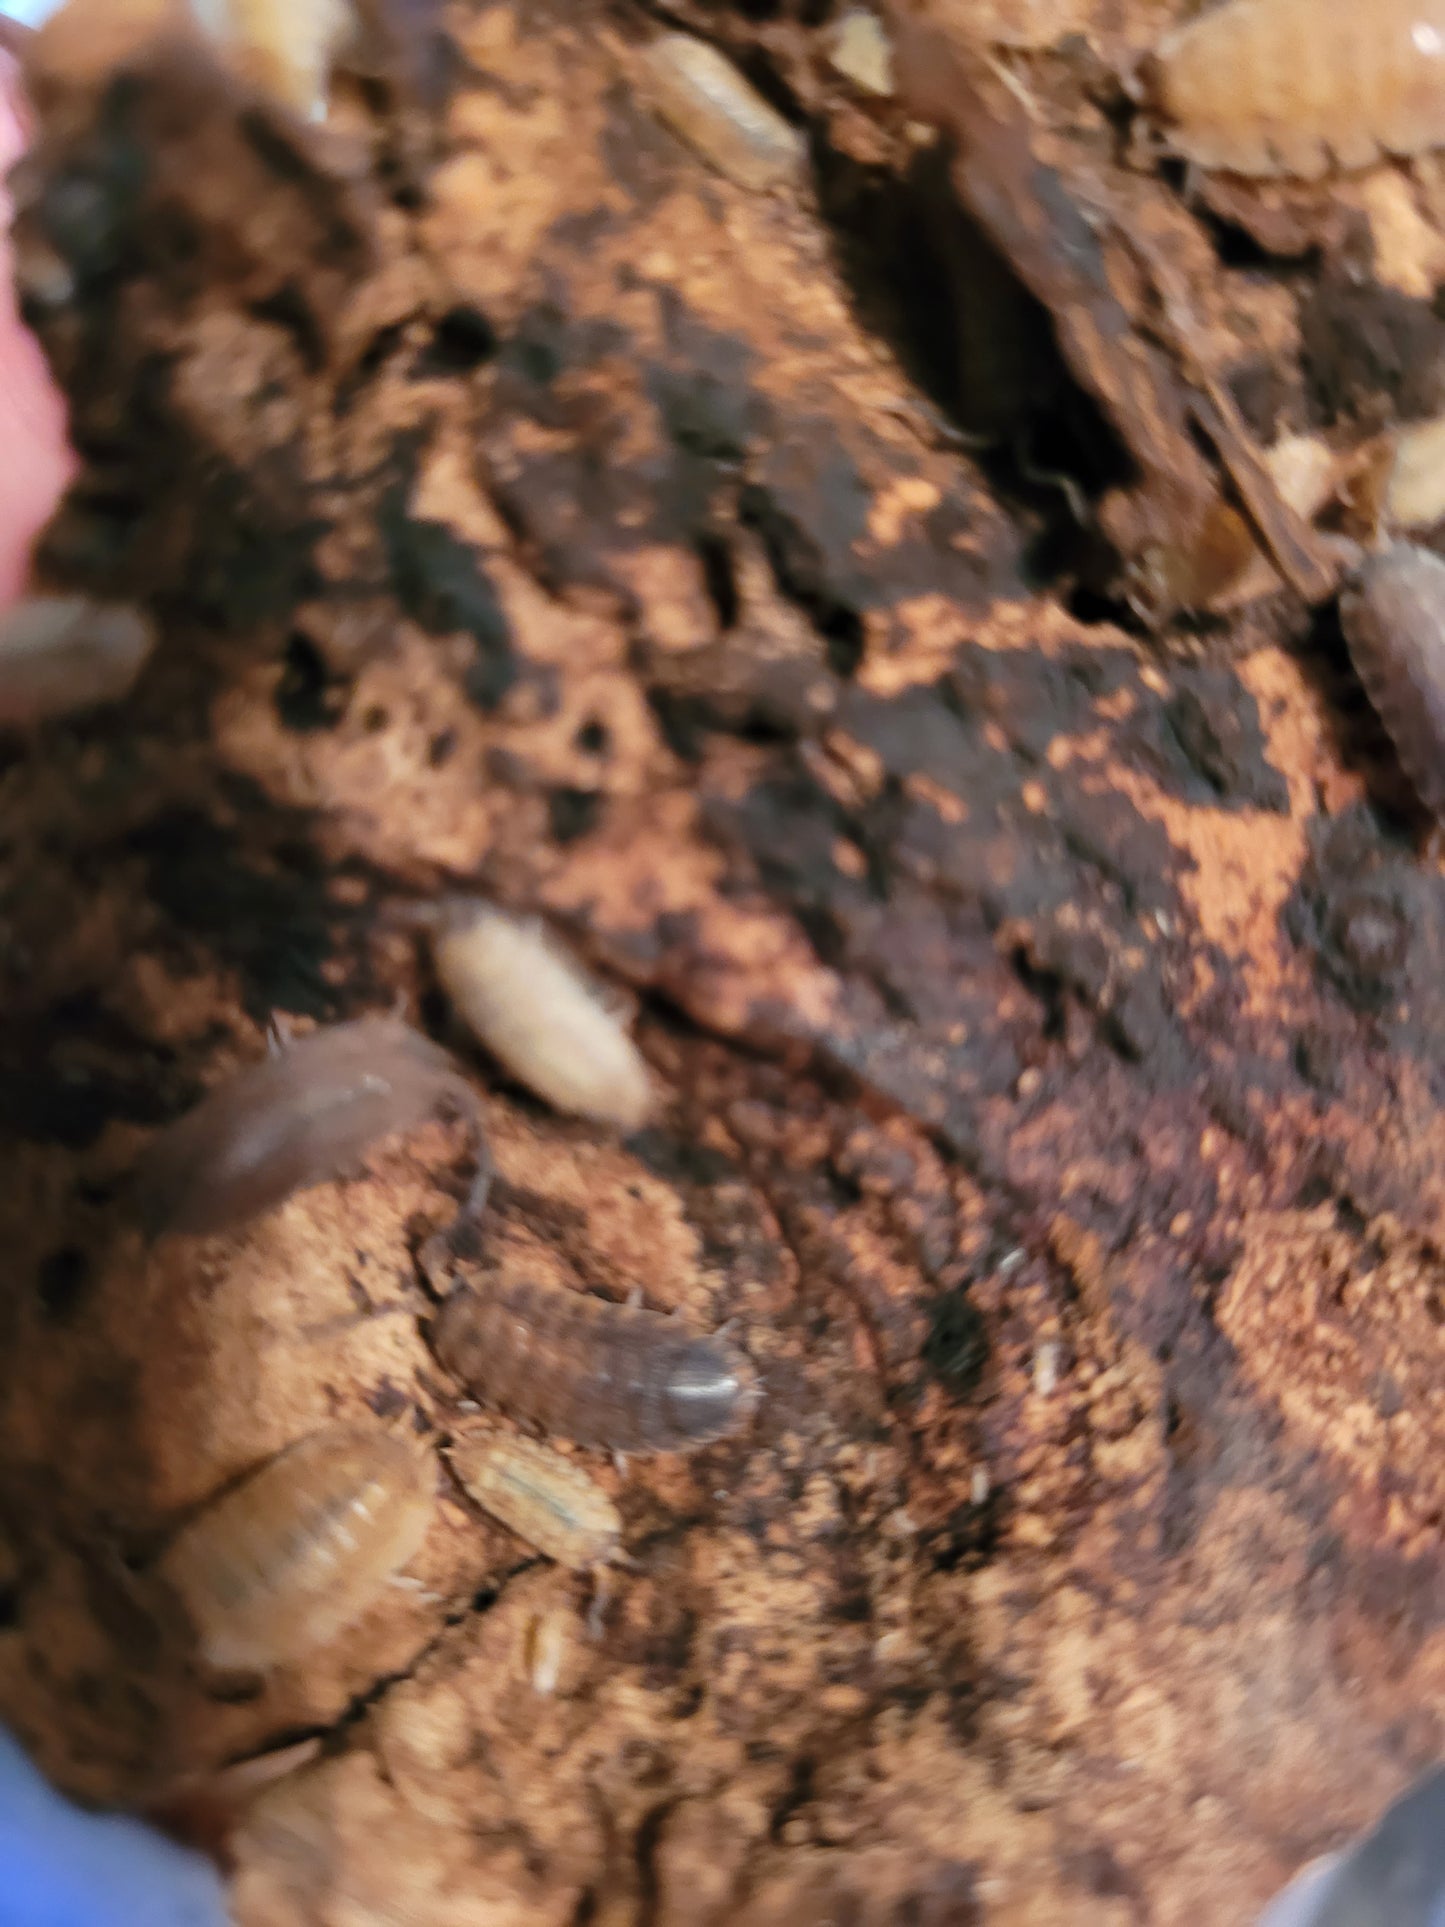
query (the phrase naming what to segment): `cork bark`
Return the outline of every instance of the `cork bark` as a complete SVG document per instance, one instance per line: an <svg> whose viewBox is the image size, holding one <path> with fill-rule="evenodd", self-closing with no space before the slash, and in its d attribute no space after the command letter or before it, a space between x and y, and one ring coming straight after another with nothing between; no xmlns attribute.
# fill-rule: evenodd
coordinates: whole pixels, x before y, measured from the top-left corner
<svg viewBox="0 0 1445 1927"><path fill-rule="evenodd" d="M41 547L47 581L156 609L163 642L130 701L9 744L2 767L0 1096L8 1141L0 1426L0 1708L61 1784L92 1799L167 1810L227 1762L315 1734L322 1746L228 1830L241 1926L798 1923L1243 1921L1300 1862L1361 1826L1441 1745L1442 1623L1445 883L1341 646L1315 535L1240 481L1257 446L1305 429L1345 446L1438 404L1440 233L1429 165L1305 190L1190 182L1124 151L1118 81L1166 22L1156 0L952 7L950 44L988 48L969 153L940 168L898 102L866 103L833 74L813 11L684 7L810 134L803 190L750 194L713 174L652 116L635 51L654 24L619 7L494 4L457 9L450 97L441 114L341 85L327 129L302 132L186 43L140 36L108 69L46 75L16 233L35 324L69 399L82 472ZM233 1237L141 1245L125 1180L151 1130L264 1045L273 1015L320 1022L400 1004L469 1064L499 1168L479 1265L734 1326L765 1387L755 1424L697 1456L586 1463L621 1508L630 1557L590 1630L588 1582L547 1564L446 1486L409 1574L330 1650L239 1695L199 1676L151 1583L157 1551L207 1494L329 1417L399 1419L440 1442L467 1416L428 1346L418 1251L469 1181L465 1134L430 1126ZM628 999L666 1110L625 1142L546 1112L455 1032L407 912L463 887L550 922ZM1176 614L1221 500L1293 584L1221 617ZM960 246L990 259L996 310L957 310ZM975 452L949 431L982 397L999 404ZM1082 478L1080 527L1050 462ZM58 259L70 298L33 299Z"/></svg>

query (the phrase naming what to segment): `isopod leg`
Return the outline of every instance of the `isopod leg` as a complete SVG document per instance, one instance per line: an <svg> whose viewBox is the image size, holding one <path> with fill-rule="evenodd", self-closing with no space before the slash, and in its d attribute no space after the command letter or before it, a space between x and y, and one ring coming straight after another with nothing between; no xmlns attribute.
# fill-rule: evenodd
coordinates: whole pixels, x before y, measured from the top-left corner
<svg viewBox="0 0 1445 1927"><path fill-rule="evenodd" d="M417 1262L425 1288L435 1300L441 1301L446 1298L455 1282L450 1267L453 1254L451 1238L451 1226L430 1236L422 1245L417 1254Z"/></svg>
<svg viewBox="0 0 1445 1927"><path fill-rule="evenodd" d="M600 1640L604 1627L605 1612L612 1599L612 1590L605 1567L594 1567L590 1573L592 1593L585 1624L588 1637L594 1641Z"/></svg>
<svg viewBox="0 0 1445 1927"><path fill-rule="evenodd" d="M476 1147L476 1167L469 1190L444 1236L449 1254L455 1256L476 1255L479 1247L478 1229L487 1207L496 1169L490 1149L480 1107L469 1087L460 1084L449 1094L458 1114L470 1125ZM422 1261L425 1270L425 1252Z"/></svg>
<svg viewBox="0 0 1445 1927"><path fill-rule="evenodd" d="M446 1235L455 1250L464 1233L466 1242L471 1243L486 1210L495 1174L495 1164L488 1145L478 1126L478 1144L477 1167L469 1191Z"/></svg>
<svg viewBox="0 0 1445 1927"><path fill-rule="evenodd" d="M1074 479L1060 470L1038 465L1034 460L1032 445L1034 432L1031 427L1020 439L1014 453L1024 478L1040 487L1053 490L1061 495L1074 522L1081 530L1091 527L1092 515L1082 490Z"/></svg>

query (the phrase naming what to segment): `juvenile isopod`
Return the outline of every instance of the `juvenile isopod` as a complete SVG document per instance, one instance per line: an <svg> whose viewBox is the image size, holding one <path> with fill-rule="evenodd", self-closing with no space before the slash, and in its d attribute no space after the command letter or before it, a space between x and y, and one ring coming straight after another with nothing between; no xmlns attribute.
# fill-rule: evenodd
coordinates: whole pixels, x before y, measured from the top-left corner
<svg viewBox="0 0 1445 1927"><path fill-rule="evenodd" d="M1427 549L1402 542L1369 557L1340 598L1341 625L1357 674L1393 742L1402 765L1423 802L1438 819L1445 820L1445 563Z"/></svg>
<svg viewBox="0 0 1445 1927"><path fill-rule="evenodd" d="M204 1663L218 1671L261 1672L293 1662L333 1639L358 1618L421 1546L433 1511L434 1471L430 1456L402 1435L374 1428L342 1425L312 1435L287 1448L185 1526L160 1562L161 1574L186 1607Z"/></svg>
<svg viewBox="0 0 1445 1927"><path fill-rule="evenodd" d="M278 1205L293 1192L351 1172L373 1142L411 1129L447 1107L470 1121L480 1148L479 1175L463 1214L480 1213L490 1171L474 1095L451 1056L395 1018L370 1017L317 1030L284 1046L216 1086L193 1110L161 1132L144 1153L135 1177L138 1211L149 1234L207 1234L232 1228Z"/></svg>
<svg viewBox="0 0 1445 1927"><path fill-rule="evenodd" d="M736 68L712 44L676 32L660 35L642 55L656 113L712 167L742 188L759 191L799 179L804 168L805 150L801 135L745 81Z"/></svg>
<svg viewBox="0 0 1445 1927"><path fill-rule="evenodd" d="M522 1539L568 1570L589 1571L611 1562L619 1547L622 1523L616 1506L586 1470L542 1443L522 1436L493 1435L456 1440L446 1456L468 1496Z"/></svg>
<svg viewBox="0 0 1445 1927"><path fill-rule="evenodd" d="M1176 150L1203 166L1251 176L1291 176L1314 180L1332 169L1364 168L1386 155L1409 156L1445 142L1445 0L1227 0L1165 36L1143 75L1145 92Z"/></svg>
<svg viewBox="0 0 1445 1927"><path fill-rule="evenodd" d="M524 1281L458 1290L440 1307L431 1338L439 1361L481 1399L548 1433L623 1453L688 1451L737 1430L754 1405L758 1390L742 1357L719 1338L699 1335L672 1318L545 1285Z"/></svg>
<svg viewBox="0 0 1445 1927"><path fill-rule="evenodd" d="M557 1110L633 1131L644 1125L654 1106L655 1094L644 1059L604 994L537 924L517 918L478 900L446 906L432 937L435 966L444 989L466 1024L509 1072Z"/></svg>
<svg viewBox="0 0 1445 1927"><path fill-rule="evenodd" d="M549 1697L557 1692L571 1643L571 1634L575 1621L571 1612L552 1607L541 1611L528 1625L523 1641L523 1658L525 1675L534 1692L541 1697Z"/></svg>

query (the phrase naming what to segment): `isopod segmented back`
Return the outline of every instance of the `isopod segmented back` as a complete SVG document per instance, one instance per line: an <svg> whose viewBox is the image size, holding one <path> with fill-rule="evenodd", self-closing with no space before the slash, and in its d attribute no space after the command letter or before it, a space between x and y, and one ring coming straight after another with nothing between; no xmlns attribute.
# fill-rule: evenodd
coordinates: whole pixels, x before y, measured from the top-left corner
<svg viewBox="0 0 1445 1927"><path fill-rule="evenodd" d="M756 191L800 180L806 166L806 146L800 134L752 88L735 66L714 46L685 33L671 32L662 35L643 51L642 63L656 112L712 166L738 185Z"/></svg>
<svg viewBox="0 0 1445 1927"><path fill-rule="evenodd" d="M621 1517L610 1498L585 1469L544 1444L513 1434L456 1439L446 1454L460 1482L475 1502L544 1554L569 1569L583 1571L606 1563L616 1551L621 1538Z"/></svg>
<svg viewBox="0 0 1445 1927"><path fill-rule="evenodd" d="M369 1017L312 1031L215 1085L195 1108L159 1133L141 1157L134 1184L140 1217L150 1234L183 1233L202 1235L233 1228L278 1205L292 1193L348 1172L371 1146L388 1135L413 1129L445 1105L469 1119L481 1147L478 1180L463 1214L481 1211L489 1170L476 1099L454 1060L441 1048L393 1017Z"/></svg>
<svg viewBox="0 0 1445 1927"><path fill-rule="evenodd" d="M1176 150L1203 166L1254 176L1289 175L1312 180L1332 170L1366 167L1386 155L1409 156L1445 142L1445 0L1226 0L1168 34L1156 49L1145 76L1148 94Z"/></svg>
<svg viewBox="0 0 1445 1927"><path fill-rule="evenodd" d="M219 1671L265 1671L291 1662L334 1638L364 1612L387 1582L418 1550L432 1517L435 1477L431 1455L398 1433L365 1426L339 1425L309 1436L284 1450L185 1526L159 1563L161 1573L185 1605L205 1664Z"/></svg>
<svg viewBox="0 0 1445 1927"><path fill-rule="evenodd" d="M1445 821L1445 562L1426 548L1400 542L1366 560L1340 599L1341 626L1357 673L1394 744L1403 767L1421 799L1439 820Z"/></svg>
<svg viewBox="0 0 1445 1927"><path fill-rule="evenodd" d="M737 1430L756 1403L757 1387L743 1358L722 1340L697 1334L675 1319L547 1285L495 1282L454 1292L436 1316L431 1339L439 1360L481 1399L543 1429L581 1443L633 1454L690 1450Z"/></svg>

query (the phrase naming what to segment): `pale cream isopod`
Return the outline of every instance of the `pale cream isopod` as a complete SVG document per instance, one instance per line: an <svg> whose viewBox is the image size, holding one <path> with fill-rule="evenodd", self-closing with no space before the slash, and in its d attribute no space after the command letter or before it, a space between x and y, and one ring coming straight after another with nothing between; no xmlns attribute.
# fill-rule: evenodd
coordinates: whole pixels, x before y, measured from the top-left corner
<svg viewBox="0 0 1445 1927"><path fill-rule="evenodd" d="M658 115L718 172L742 187L759 191L800 179L805 165L805 147L800 135L746 80L717 48L688 34L672 32L655 39L642 55L649 89Z"/></svg>
<svg viewBox="0 0 1445 1927"><path fill-rule="evenodd" d="M654 1111L655 1094L646 1063L605 995L540 927L478 900L446 907L431 938L437 974L452 1003L473 1032L511 1074L557 1110L635 1131Z"/></svg>

